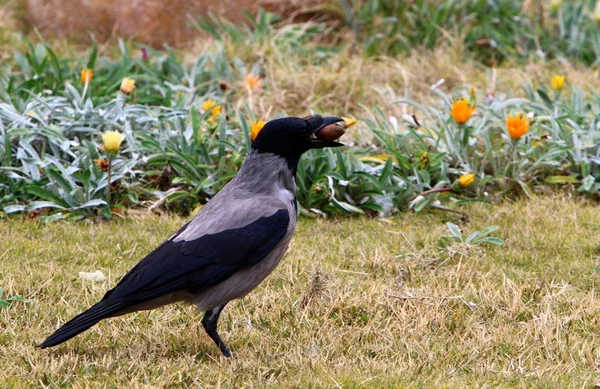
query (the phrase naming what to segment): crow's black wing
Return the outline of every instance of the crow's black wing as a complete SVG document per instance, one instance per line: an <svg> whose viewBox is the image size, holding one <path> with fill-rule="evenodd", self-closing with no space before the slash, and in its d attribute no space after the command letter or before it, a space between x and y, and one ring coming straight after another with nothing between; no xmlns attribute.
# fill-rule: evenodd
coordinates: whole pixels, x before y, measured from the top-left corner
<svg viewBox="0 0 600 389"><path fill-rule="evenodd" d="M177 237L188 228L189 222L173 237L161 245L147 256L122 278L115 288L107 292L102 300L86 311L78 315L61 327L41 344L42 348L55 346L84 331L100 321L134 305L177 291L187 290L193 293L200 292L225 280L241 269L255 265L267 256L281 241L288 231L290 219L287 210L281 209L269 216L262 217L243 227L235 228L201 236L194 240L183 240L177 241Z"/></svg>
<svg viewBox="0 0 600 389"><path fill-rule="evenodd" d="M103 298L130 305L135 304L179 290L188 290L193 293L202 291L223 281L241 269L253 266L267 256L287 233L290 220L287 210L281 209L270 216L260 218L246 226L205 235L190 241L176 241L179 234L186 230L187 224L172 238L164 243L141 261L123 277L116 287L107 293Z"/></svg>

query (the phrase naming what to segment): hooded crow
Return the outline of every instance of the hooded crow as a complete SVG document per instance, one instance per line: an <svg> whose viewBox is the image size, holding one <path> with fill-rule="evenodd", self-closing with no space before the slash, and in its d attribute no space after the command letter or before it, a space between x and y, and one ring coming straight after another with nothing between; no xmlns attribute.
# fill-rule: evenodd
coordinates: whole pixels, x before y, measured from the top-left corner
<svg viewBox="0 0 600 389"><path fill-rule="evenodd" d="M142 310L146 310L181 301L193 304L205 313L202 323L207 333L227 358L232 354L217 332L217 321L226 304L231 300L241 298L251 291L271 273L284 254L290 242L296 223L295 173L301 155L310 149L342 146L334 141L317 139L314 134L329 125L343 122L343 118L315 116L305 118L290 117L269 121L258 134L237 176L200 210L196 216L171 237L144 258L124 276L114 288L106 293L102 300L61 327L41 344L41 348L52 347L68 340L104 319Z"/></svg>

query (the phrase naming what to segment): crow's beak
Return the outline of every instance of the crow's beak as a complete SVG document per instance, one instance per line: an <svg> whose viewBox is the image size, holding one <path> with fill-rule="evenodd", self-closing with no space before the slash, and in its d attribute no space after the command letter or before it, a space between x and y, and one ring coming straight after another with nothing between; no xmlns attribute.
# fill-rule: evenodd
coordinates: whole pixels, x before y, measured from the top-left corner
<svg viewBox="0 0 600 389"><path fill-rule="evenodd" d="M340 132L339 136L343 135L344 131L347 127L344 119L340 117L330 116L322 117L323 121L321 125L315 129L313 133L316 134L318 133L326 127L333 124L340 127ZM325 139L311 138L312 149L313 148L338 147L343 146L343 144L332 140Z"/></svg>
<svg viewBox="0 0 600 389"><path fill-rule="evenodd" d="M345 145L343 144L338 142L325 140L313 139L311 137L311 140L312 148L319 149L317 148L336 147L340 147Z"/></svg>
<svg viewBox="0 0 600 389"><path fill-rule="evenodd" d="M338 123L342 126L344 126L344 119L340 117L332 116L325 116L321 118L323 121L321 125L314 130L315 133L321 130L325 127L331 124L335 124Z"/></svg>

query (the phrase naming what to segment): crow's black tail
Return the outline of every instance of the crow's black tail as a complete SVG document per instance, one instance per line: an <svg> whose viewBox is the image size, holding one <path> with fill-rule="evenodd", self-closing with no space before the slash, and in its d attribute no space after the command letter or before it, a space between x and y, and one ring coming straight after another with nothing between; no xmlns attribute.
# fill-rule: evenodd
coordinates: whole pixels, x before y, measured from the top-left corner
<svg viewBox="0 0 600 389"><path fill-rule="evenodd" d="M122 304L116 304L107 300L103 300L90 308L86 311L78 315L61 327L43 342L40 346L42 349L55 346L68 340L91 327L103 319L111 316L122 308Z"/></svg>

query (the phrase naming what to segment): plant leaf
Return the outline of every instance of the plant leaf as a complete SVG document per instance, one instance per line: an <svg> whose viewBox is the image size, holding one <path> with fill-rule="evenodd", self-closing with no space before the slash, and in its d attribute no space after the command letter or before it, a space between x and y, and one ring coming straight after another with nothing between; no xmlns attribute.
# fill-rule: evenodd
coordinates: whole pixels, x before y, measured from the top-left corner
<svg viewBox="0 0 600 389"><path fill-rule="evenodd" d="M460 229L457 225L450 222L447 222L446 224L448 228L451 233L458 241L462 241L462 233Z"/></svg>
<svg viewBox="0 0 600 389"><path fill-rule="evenodd" d="M550 176L546 178L545 182L549 184L576 184L580 182L578 179L572 176Z"/></svg>

